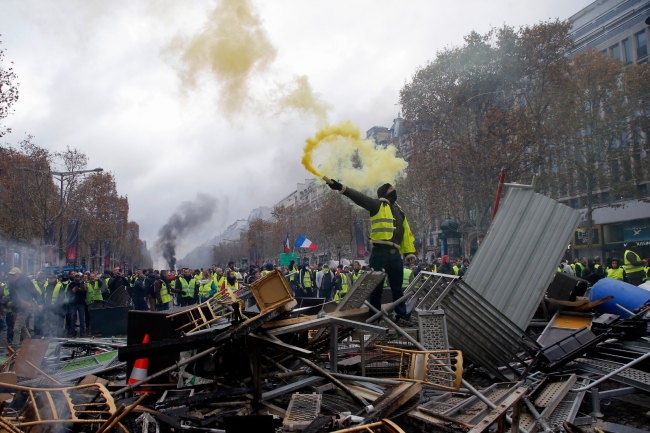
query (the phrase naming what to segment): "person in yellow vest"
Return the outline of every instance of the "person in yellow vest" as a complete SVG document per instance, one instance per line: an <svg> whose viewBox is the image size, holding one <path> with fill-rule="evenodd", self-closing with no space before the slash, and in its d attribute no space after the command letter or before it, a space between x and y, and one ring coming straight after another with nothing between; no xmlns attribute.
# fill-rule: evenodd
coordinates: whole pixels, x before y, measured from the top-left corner
<svg viewBox="0 0 650 433"><path fill-rule="evenodd" d="M638 253L637 242L628 242L626 246L626 250L624 254L624 264L625 270L629 284L632 284L638 286L643 283L643 281L646 275L644 264Z"/></svg>
<svg viewBox="0 0 650 433"><path fill-rule="evenodd" d="M462 264L461 260L460 258L456 258L455 263L452 268L454 275L457 275L458 277Z"/></svg>
<svg viewBox="0 0 650 433"><path fill-rule="evenodd" d="M576 257L571 265L572 268L574 272L574 276L581 277L584 267L578 258Z"/></svg>
<svg viewBox="0 0 650 433"><path fill-rule="evenodd" d="M405 265L403 273L402 289L405 290L403 289L409 288L408 287L412 281L414 276L414 273L412 269L407 265Z"/></svg>
<svg viewBox="0 0 650 433"><path fill-rule="evenodd" d="M222 296L227 295L228 291L232 292L236 295L240 288L239 282L237 278L237 273L231 269L226 271L226 277L222 284L222 285L219 289Z"/></svg>
<svg viewBox="0 0 650 433"><path fill-rule="evenodd" d="M409 264L415 261L414 237L412 233L405 214L396 202L397 198L397 192L391 184L387 183L379 187L377 191L377 200L346 186L332 179L328 184L331 189L336 190L351 199L354 203L368 211L370 215L370 238L372 245L372 249L369 261L370 268L379 271L383 270L387 275L394 302L403 296L402 286L404 269L403 264L405 259ZM378 286L370 295L369 302L376 310L381 310L382 287ZM396 320L408 320L411 314L407 313L405 303L401 303L395 307Z"/></svg>
<svg viewBox="0 0 650 433"><path fill-rule="evenodd" d="M273 271L273 264L271 263L266 263L265 268L261 273L262 278L263 277Z"/></svg>
<svg viewBox="0 0 650 433"><path fill-rule="evenodd" d="M611 268L607 269L607 278L610 278L622 281L625 281L625 270L619 266L619 262L617 258L612 258L611 263Z"/></svg>
<svg viewBox="0 0 650 433"><path fill-rule="evenodd" d="M354 260L353 265L353 269L351 273L350 272L352 286L357 281L364 272L361 268L361 266L359 262Z"/></svg>
<svg viewBox="0 0 650 433"><path fill-rule="evenodd" d="M58 337L62 336L64 331L65 319L67 315L66 294L70 282L67 278L63 282L63 276L58 279L55 274L48 277L48 282L45 288L44 303L44 308L46 319L47 328L45 332L45 336L51 336Z"/></svg>
<svg viewBox="0 0 650 433"><path fill-rule="evenodd" d="M299 277L299 270L294 260L291 260L288 267L287 274L287 278L294 294L294 298L296 295Z"/></svg>
<svg viewBox="0 0 650 433"><path fill-rule="evenodd" d="M225 280L226 276L225 278L224 272L222 268L216 268L216 271L214 275L213 274L213 279L215 283L217 288L220 288Z"/></svg>
<svg viewBox="0 0 650 433"><path fill-rule="evenodd" d="M314 297L314 283L312 279L312 275L311 270L308 264L304 264L302 270L301 268L299 276L298 289L296 295L297 298L308 297Z"/></svg>
<svg viewBox="0 0 650 433"><path fill-rule="evenodd" d="M102 280L97 278L96 273L91 273L88 278L88 281L85 283L86 287L86 300L85 313L86 329L88 333L90 333L91 317L89 306L95 302L100 302L104 300L103 295L104 290L105 292L104 284Z"/></svg>
<svg viewBox="0 0 650 433"><path fill-rule="evenodd" d="M195 280L191 270L188 268L183 269L183 273L177 280L175 291L180 294L180 302L181 306L185 306L194 305L195 301L195 296L196 280Z"/></svg>
<svg viewBox="0 0 650 433"><path fill-rule="evenodd" d="M338 304L343 297L348 293L351 286L351 277L347 266L343 267L342 268L340 264L337 270L336 290L332 299Z"/></svg>
<svg viewBox="0 0 650 433"><path fill-rule="evenodd" d="M204 302L211 298L216 292L216 285L209 272L210 271L203 271L202 278L200 282L199 292L200 302Z"/></svg>
<svg viewBox="0 0 650 433"><path fill-rule="evenodd" d="M156 296L156 311L165 311L169 309L169 304L171 299L170 290L168 286L167 274L167 270L161 270L160 275L157 276L154 285L154 292Z"/></svg>
<svg viewBox="0 0 650 433"><path fill-rule="evenodd" d="M29 329L34 332L34 335L39 336L43 335L44 316L43 313L43 298L45 291L45 287L47 284L47 278L45 272L39 272L33 281L34 287L39 295L38 299L35 299L36 307L32 317Z"/></svg>

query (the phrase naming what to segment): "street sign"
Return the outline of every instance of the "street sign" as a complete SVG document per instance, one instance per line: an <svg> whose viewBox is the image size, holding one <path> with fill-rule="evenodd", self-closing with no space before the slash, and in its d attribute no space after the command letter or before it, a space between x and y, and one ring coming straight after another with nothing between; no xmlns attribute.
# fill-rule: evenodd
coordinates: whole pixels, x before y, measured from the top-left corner
<svg viewBox="0 0 650 433"><path fill-rule="evenodd" d="M280 256L280 265L283 266L288 266L291 260L294 260L297 264L298 262L298 255L295 251L291 253L281 253Z"/></svg>

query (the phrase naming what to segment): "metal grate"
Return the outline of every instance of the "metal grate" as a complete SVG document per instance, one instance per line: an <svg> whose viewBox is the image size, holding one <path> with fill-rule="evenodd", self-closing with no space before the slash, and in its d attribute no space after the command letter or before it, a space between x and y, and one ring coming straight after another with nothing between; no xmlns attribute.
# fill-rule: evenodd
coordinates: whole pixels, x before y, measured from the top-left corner
<svg viewBox="0 0 650 433"><path fill-rule="evenodd" d="M426 350L449 350L449 345L447 335L446 319L443 310L426 311L416 310L417 315L419 335L419 340Z"/></svg>
<svg viewBox="0 0 650 433"><path fill-rule="evenodd" d="M611 378L612 380L634 386L646 391L650 392L650 374L633 368L629 368L624 370ZM624 364L606 361L584 358L580 358L575 361L572 364L588 371L600 374L607 374L623 366Z"/></svg>
<svg viewBox="0 0 650 433"><path fill-rule="evenodd" d="M483 367L492 375L502 380L507 380L507 371L502 371L499 367L504 366L517 378L522 373L514 367L518 364L522 364L532 357L536 356L541 346L467 284L455 276L422 272L418 275L422 278L428 276L437 281L428 291L418 290L406 304L415 304L418 309L432 311L440 308L444 310L450 346L463 351L464 355Z"/></svg>
<svg viewBox="0 0 650 433"><path fill-rule="evenodd" d="M382 284L385 276L384 272L364 272L349 291L347 295L342 299L340 304L337 306L336 311L343 311L353 309L361 308L370 295L378 285Z"/></svg>
<svg viewBox="0 0 650 433"><path fill-rule="evenodd" d="M296 393L291 396L291 400L287 409L283 424L283 429L287 431L300 431L307 427L318 415L320 411L322 400L322 395L314 393L312 394L302 394Z"/></svg>
<svg viewBox="0 0 650 433"><path fill-rule="evenodd" d="M391 332L385 335L375 334L371 336L366 344L366 347L373 347L377 345L389 346L391 347L416 350L418 349L407 339L401 335L391 330ZM417 340L417 329L402 329L413 338Z"/></svg>

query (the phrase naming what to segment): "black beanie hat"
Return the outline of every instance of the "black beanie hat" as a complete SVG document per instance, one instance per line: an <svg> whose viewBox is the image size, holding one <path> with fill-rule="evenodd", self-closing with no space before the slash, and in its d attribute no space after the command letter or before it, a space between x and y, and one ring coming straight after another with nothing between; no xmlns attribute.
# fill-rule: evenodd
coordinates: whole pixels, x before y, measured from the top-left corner
<svg viewBox="0 0 650 433"><path fill-rule="evenodd" d="M388 190L392 185L390 183L386 183L378 188L377 192L378 198L382 198L385 197Z"/></svg>

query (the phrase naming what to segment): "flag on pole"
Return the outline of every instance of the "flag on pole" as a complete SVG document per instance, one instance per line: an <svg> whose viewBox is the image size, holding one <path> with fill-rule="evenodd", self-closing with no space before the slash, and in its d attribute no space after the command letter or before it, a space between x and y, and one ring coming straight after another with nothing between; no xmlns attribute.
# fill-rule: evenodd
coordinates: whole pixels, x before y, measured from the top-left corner
<svg viewBox="0 0 650 433"><path fill-rule="evenodd" d="M295 246L295 247L300 248L307 248L310 250L316 250L316 245L306 238L304 236L300 235L296 241Z"/></svg>
<svg viewBox="0 0 650 433"><path fill-rule="evenodd" d="M284 244L284 251L285 253L289 253L290 251L289 237L288 233L287 233Z"/></svg>

